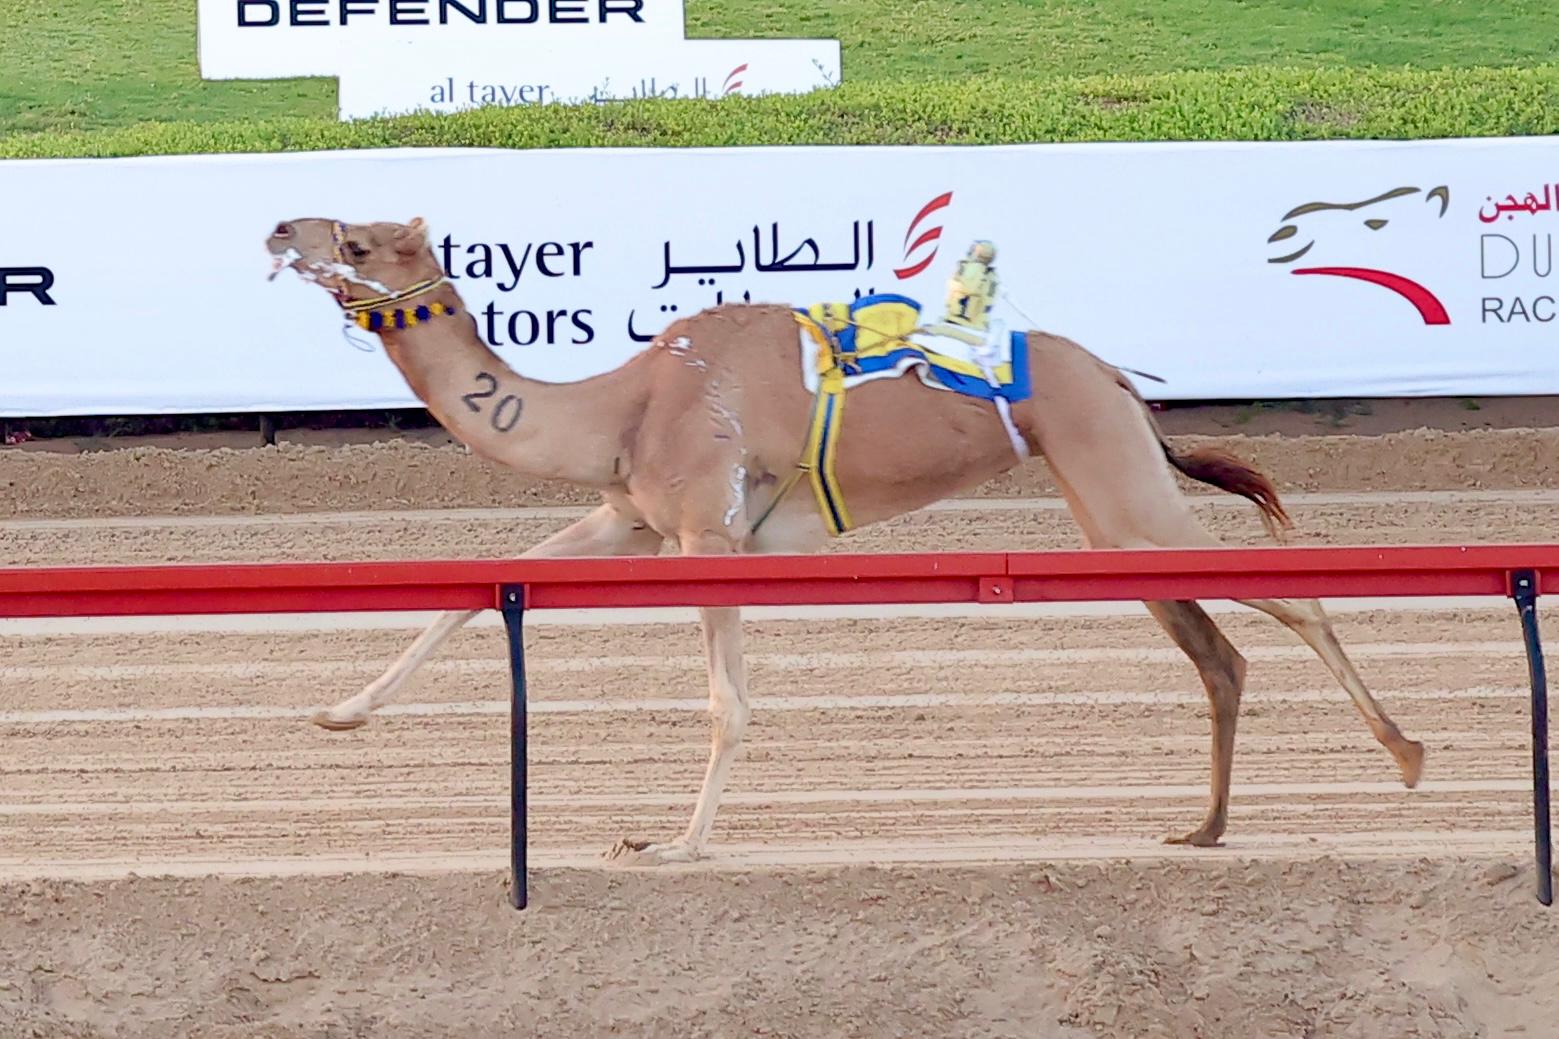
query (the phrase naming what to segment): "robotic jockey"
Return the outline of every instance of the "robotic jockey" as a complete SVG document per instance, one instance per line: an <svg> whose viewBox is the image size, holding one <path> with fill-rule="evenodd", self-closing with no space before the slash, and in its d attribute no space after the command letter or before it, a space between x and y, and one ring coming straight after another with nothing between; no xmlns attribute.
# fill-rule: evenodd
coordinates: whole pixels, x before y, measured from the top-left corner
<svg viewBox="0 0 1559 1039"><path fill-rule="evenodd" d="M987 326L987 314L996 296L998 281L993 265L996 252L993 243L981 240L974 243L948 283L946 322L983 331Z"/></svg>
<svg viewBox="0 0 1559 1039"><path fill-rule="evenodd" d="M942 322L925 328L927 332L950 337L972 344L983 344L990 331L988 316L997 294L998 280L993 266L996 250L992 242L981 240L974 243L948 282L945 315Z"/></svg>

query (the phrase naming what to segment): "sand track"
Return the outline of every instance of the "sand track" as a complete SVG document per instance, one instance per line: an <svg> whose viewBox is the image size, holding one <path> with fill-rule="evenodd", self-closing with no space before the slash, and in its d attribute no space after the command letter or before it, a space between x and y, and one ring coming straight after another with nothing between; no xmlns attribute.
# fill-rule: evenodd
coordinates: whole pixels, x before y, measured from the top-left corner
<svg viewBox="0 0 1559 1039"><path fill-rule="evenodd" d="M351 856L360 866L428 854L487 863L502 849L506 818L506 663L491 628L464 631L418 677L393 710L357 734L326 734L305 723L307 713L360 687L402 648L407 631L311 631L306 619L287 635L197 632L13 636L4 667L7 801L0 809L17 852L0 858L5 874L93 873L316 855ZM1161 836L1195 823L1206 783L1205 701L1194 673L1136 606L1109 617L989 619L862 619L751 621L748 640L756 719L720 823L720 844L741 845L743 862L833 860L854 841L948 850L965 843L978 858L1011 841L1041 855L1048 841L1099 840L1101 853L1147 853ZM1457 831L1463 849L1520 850L1527 812L1524 663L1515 624L1501 603L1474 610L1374 610L1342 619L1342 635L1398 722L1431 748L1427 783L1407 792L1320 663L1280 627L1244 610L1225 623L1252 661L1229 846L1281 854L1293 836L1379 854L1431 849L1440 832ZM550 624L542 614L531 631L535 840L539 863L582 863L623 835L670 837L684 824L706 755L702 659L695 627L684 624ZM572 508L435 513L20 522L0 527L6 562L280 559L508 554L571 521ZM1519 517L1552 505L1552 492L1512 491L1471 495L1299 494L1291 507L1310 540L1430 542L1529 538ZM1066 547L1075 538L1067 515L1054 499L1021 499L984 512L976 500L952 502L839 543L854 550ZM1214 498L1199 503L1209 525L1234 542L1260 539L1251 510Z"/></svg>
<svg viewBox="0 0 1559 1039"><path fill-rule="evenodd" d="M507 832L507 679L502 641L489 620L461 632L374 723L354 733L328 734L306 723L311 710L355 692L407 645L414 617L0 623L7 651L0 666L0 894L36 920L1 924L0 1024L46 1021L45 1034L116 1034L109 1006L128 1008L129 1034L199 1034L200 1021L235 1034L305 1034L316 1019L358 1035L386 1022L363 993L390 999L407 1034L438 1034L440 1020L464 1021L463 1034L499 1034L502 1023L671 1035L753 1033L754 1020L690 978L743 985L718 950L749 956L795 878L834 913L929 897L871 934L963 957L995 995L912 994L936 981L926 965L842 954L828 914L780 929L797 962L754 960L753 975L808 991L818 957L832 957L878 1012L820 1031L812 1014L789 1005L768 1027L781 1034L935 1034L1064 1034L1025 1026L1064 1020L1075 1035L1473 1035L1472 1028L1533 1023L1539 1004L1496 1010L1552 973L1500 955L1497 980L1467 980L1501 927L1534 950L1559 948L1530 903L1530 800L1525 661L1509 604L1406 601L1338 609L1338 632L1388 712L1429 750L1425 783L1409 792L1322 665L1274 621L1234 607L1216 613L1252 665L1236 750L1234 801L1226 849L1193 852L1160 843L1200 821L1207 780L1207 711L1198 678L1138 606L756 612L746 635L755 712L706 863L662 875L600 870L599 854L620 836L669 839L685 826L708 750L700 640L685 611L537 616L531 628L533 844L541 922L493 941L568 948L584 973L625 969L601 938L623 926L662 936L700 906L720 936L696 951L650 943L687 968L645 967L658 988L643 1006L538 980L551 1002L488 996L443 1019L407 1005L391 974L417 977L437 1002L503 972L472 940L452 955L474 973L462 982L366 951L400 925L441 930L434 907L473 921L495 912ZM108 503L22 491L21 518L0 523L0 565L509 556L571 521L583 503L536 492L521 509L444 489L368 509L356 481L346 481L334 511L322 491L305 512L184 514L150 493L139 516ZM1287 496L1303 543L1551 541L1555 470L1423 482L1424 441L1303 447L1318 475ZM100 979L127 942L168 942L145 916L172 898L249 919L240 903L262 889L284 925L216 943L237 964L256 943L320 976L285 994L221 966L228 994L200 1007L129 988L61 987L59 964L73 955ZM832 551L1074 548L1067 513L1034 481L996 488L851 536ZM1181 943L1214 940L1195 903L1208 883L1261 949L1287 949L1294 962L1249 968L1276 986L1289 971L1316 970L1287 1004L1259 985L1225 1006L1209 994L1169 1007L1164 986L1205 984L1236 957L1232 937L1192 968ZM364 927L360 951L278 948L328 891L337 928ZM1467 434L1439 447L1464 459L1546 457L1547 435ZM1197 509L1231 543L1259 543L1262 531L1246 502L1202 496ZM1390 937L1389 900L1432 899L1445 925ZM171 479L196 459L130 452L113 464ZM1147 883L1167 913L1146 945L1128 940ZM107 897L144 908L97 935L81 915ZM322 488L317 466L357 470L371 449L294 458ZM140 972L146 985L189 967L170 946ZM1002 913L1043 904L1044 922L1025 940ZM1041 897L1036 884L1091 892L1097 910ZM1244 883L1287 901L1283 916L1262 918ZM1016 962L1045 963L1046 980L1026 988ZM75 953L39 921L63 916ZM1368 1008L1402 1027L1370 1032ZM410 869L431 894L414 908ZM406 911L398 923L375 906L383 898ZM124 881L131 874L168 874L192 880ZM83 455L96 481L111 462ZM1358 1004L1333 1019L1342 990ZM1459 884L1481 917L1453 900ZM1347 460L1325 473L1326 450Z"/></svg>

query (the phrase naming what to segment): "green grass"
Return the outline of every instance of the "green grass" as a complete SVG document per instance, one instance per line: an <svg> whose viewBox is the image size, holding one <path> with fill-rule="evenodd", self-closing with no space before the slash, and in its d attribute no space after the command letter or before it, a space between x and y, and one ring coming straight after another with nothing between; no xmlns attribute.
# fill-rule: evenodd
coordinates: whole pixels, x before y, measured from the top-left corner
<svg viewBox="0 0 1559 1039"><path fill-rule="evenodd" d="M291 114L326 115L334 113L335 83L324 81L248 82L203 82L198 76L194 0L0 0L0 134L30 131L116 127L146 121L223 120Z"/></svg>
<svg viewBox="0 0 1559 1039"><path fill-rule="evenodd" d="M1531 65L1559 58L1559 5L1533 0L1317 0L1305 4L1291 0L1070 0L686 0L691 37L813 36L842 40L845 81L849 86L995 75L1020 92L1022 83L1061 77L1119 74L1133 75L1264 66L1422 68ZM334 116L334 84L328 81L201 82L197 72L194 0L0 0L0 136L43 131L100 131L146 122L220 123Z"/></svg>
<svg viewBox="0 0 1559 1039"><path fill-rule="evenodd" d="M404 146L541 147L805 144L1005 143L1035 141L1160 140L1297 140L1327 138L1415 138L1559 133L1559 65L1536 68L1421 72L1342 69L1316 72L1265 69L1052 80L1040 85L980 77L949 83L886 82L855 84L802 96L702 101L627 102L596 106L495 109L344 124L329 118L258 119L221 123L144 124L120 129L0 137L0 158L243 152Z"/></svg>
<svg viewBox="0 0 1559 1039"><path fill-rule="evenodd" d="M1559 58L1559 6L1530 0L1091 0L687 0L689 36L810 36L842 40L845 79L937 79L989 72L1008 78L1050 78L1058 75L1143 74L1262 65L1305 67L1367 66L1425 68L1535 64Z"/></svg>

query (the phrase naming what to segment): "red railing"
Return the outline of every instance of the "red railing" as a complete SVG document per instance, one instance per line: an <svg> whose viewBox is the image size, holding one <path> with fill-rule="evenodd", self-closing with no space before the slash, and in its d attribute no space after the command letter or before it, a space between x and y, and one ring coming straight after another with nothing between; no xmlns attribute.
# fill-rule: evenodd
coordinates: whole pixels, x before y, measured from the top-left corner
<svg viewBox="0 0 1559 1039"><path fill-rule="evenodd" d="M1500 596L1516 601L1532 675L1534 802L1539 898L1547 906L1552 900L1546 681L1535 607L1538 594L1559 590L1559 545L1252 548L1241 549L635 558L0 569L0 617L92 616L499 609L507 621L513 669L513 844L515 905L525 905L526 761L523 615L528 609L704 606L965 603L1195 599Z"/></svg>
<svg viewBox="0 0 1559 1039"><path fill-rule="evenodd" d="M500 589L523 585L526 609L716 605L811 605L958 602L1095 601L1165 598L1210 598L1512 595L1511 574L1533 571L1540 592L1559 590L1559 545L1251 548L1239 549L707 557L657 557L475 561L357 562L0 569L0 617L366 611L500 608Z"/></svg>

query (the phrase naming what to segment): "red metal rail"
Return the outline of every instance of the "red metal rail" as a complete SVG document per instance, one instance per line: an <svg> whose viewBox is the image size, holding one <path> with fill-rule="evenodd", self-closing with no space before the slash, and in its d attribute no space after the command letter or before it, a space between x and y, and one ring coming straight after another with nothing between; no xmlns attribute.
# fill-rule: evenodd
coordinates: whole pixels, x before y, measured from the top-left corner
<svg viewBox="0 0 1559 1039"><path fill-rule="evenodd" d="M1533 571L1540 591L1559 591L1559 544L1482 546L1321 547L1050 552L558 559L0 569L0 617L413 610L499 608L501 588L524 585L526 609L965 602L1085 601L1207 598L1511 595L1511 574Z"/></svg>
<svg viewBox="0 0 1559 1039"><path fill-rule="evenodd" d="M1509 596L1518 606L1531 671L1534 791L1539 900L1552 904L1546 679L1536 615L1537 595L1559 590L1559 544L1481 546L1320 547L1182 550L574 559L0 569L0 617L92 616L472 609L499 609L506 619L514 680L512 782L514 901L526 905L526 730L523 616L528 609L690 606L889 604L923 603L1432 596Z"/></svg>

